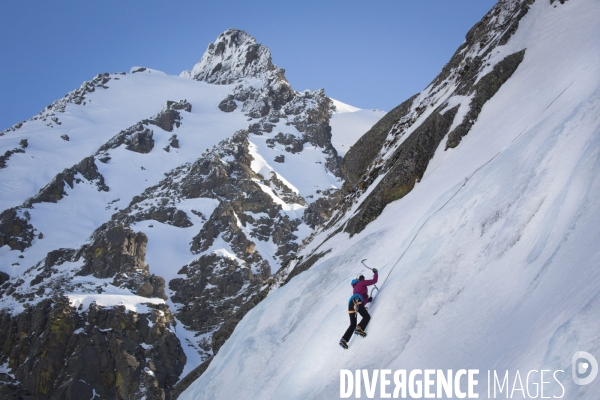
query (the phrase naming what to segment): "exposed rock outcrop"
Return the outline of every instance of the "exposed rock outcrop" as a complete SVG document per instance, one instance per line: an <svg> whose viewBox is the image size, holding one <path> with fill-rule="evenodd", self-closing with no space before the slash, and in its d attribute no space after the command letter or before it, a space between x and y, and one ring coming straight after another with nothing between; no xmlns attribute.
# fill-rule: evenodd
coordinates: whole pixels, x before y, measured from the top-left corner
<svg viewBox="0 0 600 400"><path fill-rule="evenodd" d="M6 168L8 159L14 154L19 153L25 153L25 149L28 147L28 143L27 139L22 139L19 144L19 147L15 148L11 150L7 150L4 154L0 156L0 169L2 168Z"/></svg>
<svg viewBox="0 0 600 400"><path fill-rule="evenodd" d="M266 47L256 43L256 39L241 30L229 29L220 35L214 43L210 43L200 62L190 71L183 72L182 76L210 83L221 84L230 84L242 78L257 78L266 72L276 68L272 63L270 50Z"/></svg>
<svg viewBox="0 0 600 400"><path fill-rule="evenodd" d="M358 183L360 177L375 159L382 149L388 136L389 132L393 126L411 111L412 103L417 98L416 94L404 102L390 111L381 119L350 148L343 159L342 166L342 170L345 180L344 185L347 192Z"/></svg>
<svg viewBox="0 0 600 400"><path fill-rule="evenodd" d="M23 250L31 246L36 236L40 239L43 237L31 223L29 210L34 204L44 202L55 203L67 195L66 185L73 189L75 185L81 183L83 179L94 183L99 191L108 191L109 189L105 183L104 178L99 172L95 162L95 158L91 156L84 159L76 165L63 171L55 176L51 182L40 190L38 194L30 198L21 206L13 208L3 211L0 215L0 247L6 244L13 250Z"/></svg>
<svg viewBox="0 0 600 400"><path fill-rule="evenodd" d="M99 191L109 191L109 187L105 183L104 177L99 173L94 156L84 158L79 164L67 169L55 176L51 182L39 191L37 195L29 199L24 203L24 207L28 208L37 203L46 202L55 203L67 195L65 188L66 184L73 190L74 185L82 182L81 176L89 181L94 182Z"/></svg>
<svg viewBox="0 0 600 400"><path fill-rule="evenodd" d="M30 215L26 210L13 208L1 212L0 217L0 247L7 245L13 250L18 250L22 251L26 248L31 246L31 244L35 237L35 231L33 227L30 223Z"/></svg>
<svg viewBox="0 0 600 400"><path fill-rule="evenodd" d="M125 144L127 150L145 154L150 152L154 146L153 131L148 126L152 125L157 126L168 132L172 132L174 128L181 126L181 117L180 110L191 112L191 104L184 100L178 102L167 101L165 108L153 117L149 119L145 119L134 125L122 131L99 148L97 155L110 149L113 149ZM177 140L176 144L179 145Z"/></svg>
<svg viewBox="0 0 600 400"><path fill-rule="evenodd" d="M405 196L423 176L428 164L442 140L446 135L454 119L458 106L442 114L438 111L430 115L402 144L386 164L387 173L376 187L362 203L358 211L348 222L345 229L347 232L354 233L362 231L367 224L377 218L381 213L386 205ZM373 174L361 182L365 188L372 184L376 178Z"/></svg>
<svg viewBox="0 0 600 400"><path fill-rule="evenodd" d="M171 330L174 321L166 305L148 306L148 312L138 314L127 310L123 307L109 308L100 307L92 304L86 312L78 312L63 298L58 297L54 300L46 300L29 307L24 312L14 316L5 311L0 311L0 322L4 328L0 333L1 362L7 365L15 379L11 387L3 387L7 394L20 395L33 393L35 399L88 399L98 396L102 398L127 399L145 398L165 400L185 365L186 358L176 337Z"/></svg>
<svg viewBox="0 0 600 400"><path fill-rule="evenodd" d="M190 250L199 257L178 272L186 277L170 280L171 299L178 307L176 314L178 319L190 329L206 336L197 344L206 352L206 358L215 353L210 340L211 333L219 329L222 323L267 283L272 272L270 264L256 248L257 241L271 242L276 246L278 263L284 263L298 247L294 233L302 221L290 219L265 191L258 185L269 185L277 191L276 179L266 180L251 169L252 158L249 152L248 132L240 131L230 139L224 141L193 164L176 170L158 185L137 196L128 207L115 215L112 224L129 223L146 219L176 209L179 202L186 199L205 198L218 200L219 204L210 215L206 215L197 235L193 238ZM232 254L213 253L212 249L216 241L226 244ZM294 193L285 198L283 188L278 187L286 201L305 201ZM173 218L169 218L167 223L174 224Z"/></svg>
<svg viewBox="0 0 600 400"><path fill-rule="evenodd" d="M341 192L336 190L334 191L330 191L310 204L308 206L303 215L303 221L309 226L314 229L326 223L329 219L340 201Z"/></svg>
<svg viewBox="0 0 600 400"><path fill-rule="evenodd" d="M466 136L477 119L483 106L500 88L512 75L524 58L525 50L523 50L508 56L494 66L493 70L484 76L469 90L464 86L455 94L460 95L474 95L469 105L469 110L463 118L463 121L448 135L448 139L446 143L446 148L453 148L459 145L461 138Z"/></svg>
<svg viewBox="0 0 600 400"><path fill-rule="evenodd" d="M387 204L406 195L422 177L437 148L446 136L445 149L456 147L475 123L483 106L513 74L523 59L525 50L510 55L501 60L492 61L493 49L506 43L517 28L520 20L527 12L532 0L501 1L478 23L467 33L466 39L443 70L423 92L412 97L394 109L375 125L349 150L344 159L342 170L346 179L344 184L340 211L327 223L330 228L343 219L345 212L369 189L369 194L361 203L358 211L345 223L344 230L351 234L362 231L368 223L378 217ZM453 122L460 107L466 107L467 111L461 114L462 121ZM369 188L382 175L375 188Z"/></svg>
<svg viewBox="0 0 600 400"><path fill-rule="evenodd" d="M224 98L218 106L221 111L226 112L230 112L234 111L237 107L237 105L235 102L233 95L228 95L225 99Z"/></svg>
<svg viewBox="0 0 600 400"><path fill-rule="evenodd" d="M19 277L4 282L0 288L0 322L7 328L0 331L0 362L7 365L15 379L2 389L10 395L23 396L32 393L38 398L56 399L61 398L85 399L93 397L95 393L103 398L130 399L145 397L151 399L166 399L183 368L187 359L172 328L175 322L167 306L156 301L156 297L166 299L164 279L150 274L145 259L146 236L121 226L103 226L96 231L92 242L78 250L62 249L50 252L45 259ZM133 292L140 296L149 298L148 304L134 312L123 306L103 307L94 302L109 298L116 288L124 294ZM76 307L77 301L88 296L93 300L89 305L83 301ZM112 279L111 283L99 283L98 279Z"/></svg>

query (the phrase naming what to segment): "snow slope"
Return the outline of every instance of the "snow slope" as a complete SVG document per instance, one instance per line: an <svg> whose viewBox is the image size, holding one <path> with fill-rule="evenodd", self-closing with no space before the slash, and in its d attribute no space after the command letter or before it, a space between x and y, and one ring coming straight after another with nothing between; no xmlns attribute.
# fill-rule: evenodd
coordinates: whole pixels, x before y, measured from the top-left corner
<svg viewBox="0 0 600 400"><path fill-rule="evenodd" d="M76 248L82 245L93 231L118 210L127 206L133 197L164 178L164 174L178 166L195 161L205 151L248 125L247 117L239 110L227 113L216 108L220 101L233 90L234 85L216 85L166 74L146 68L145 71L126 75L113 74L107 88L86 94L87 105L68 103L64 113L53 113L61 123L49 127L50 118L26 121L21 128L0 136L0 154L17 147L23 138L29 141L24 153L15 153L8 159L6 168L0 169L0 210L18 206L41 189L58 173L80 162L83 158L94 154L98 148L122 130L159 112L168 100L186 99L192 106L191 113L183 112L182 126L168 133L154 126L155 149L147 154L135 153L120 147L111 151L111 160L107 164L96 162L110 190L106 192L98 191L92 183L66 188L68 195L57 203L37 203L30 212L32 225L45 236L42 240L35 239L32 247L23 252L12 250L7 246L0 247L0 270L14 277L44 258L49 251L60 248ZM307 165L323 164L322 152L308 148L300 155L284 153L283 149L266 147L265 136L252 135L257 157L271 159L282 152L287 155L286 164L274 164L280 178L289 179L300 191L303 196L315 195L316 191L342 186L339 179ZM345 137L343 143L350 145L375 122L376 118L362 118L360 124L352 126L331 124L333 137ZM173 134L177 135L181 147L169 152L162 151ZM295 127L277 124L278 131L299 134ZM355 114L367 111L353 108ZM68 135L69 141L62 139L60 135ZM273 165L264 167L273 171Z"/></svg>
<svg viewBox="0 0 600 400"><path fill-rule="evenodd" d="M0 136L0 153L16 147L21 139L28 139L29 145L24 153L18 153L11 156L6 169L0 169L0 210L16 206L35 194L59 172L79 162L84 157L93 154L97 149L120 131L159 112L168 100L186 99L194 105L189 120L184 122L184 126L201 123L206 129L189 133L188 144L195 144L200 147L187 147L192 154L210 147L245 125L245 117L239 112L234 116L222 112L215 106L233 87L229 85L213 85L165 74L159 71L147 69L145 71L126 75L113 74L111 79L106 85L109 89L97 89L92 93L86 94L86 105L69 103L63 113L54 113L61 125L55 124L49 129L50 118L26 121L20 129ZM67 134L70 141L64 140L59 136Z"/></svg>
<svg viewBox="0 0 600 400"><path fill-rule="evenodd" d="M537 0L507 44L499 48L498 59L527 47L525 59L510 79L483 108L476 123L458 147L444 151L444 139L420 183L404 198L388 205L379 218L351 238L341 233L321 244L330 231L320 233L303 252L306 256L320 244L319 252L332 249L312 267L277 290L246 315L206 371L179 399L267 398L272 399L339 398L341 369L378 369L480 369L480 398L486 398L486 370L511 371L510 385L515 372L546 369L565 371L557 375L569 399L596 399L600 388L600 379L587 386L576 386L571 379L571 356L578 350L600 355L600 269L600 228L600 26L600 3L593 0L568 1L563 4ZM380 269L380 292L373 306L367 339L353 339L347 352L336 344L348 325L346 302L351 292L349 281L359 271L361 258ZM560 386L549 386L545 396L561 396Z"/></svg>
<svg viewBox="0 0 600 400"><path fill-rule="evenodd" d="M67 196L56 203L38 203L30 211L32 224L45 238L35 240L32 247L23 252L11 250L6 245L0 249L0 269L13 277L44 258L49 251L60 248L76 248L82 245L96 228L109 219L116 210L126 207L134 196L163 179L165 173L182 164L195 161L202 152L247 125L246 117L240 112L224 113L217 108L218 103L233 87L213 85L178 77L169 76L155 70L147 70L141 73L118 75L119 80L110 80L108 89L100 89L86 96L88 105L68 104L64 113L56 113L61 124L49 130L41 120L29 121L16 131L1 137L2 149L14 147L13 143L27 137L29 145L24 153L13 153L6 168L0 170L1 204L2 210L19 205L48 183L56 174L95 153L99 147L122 130L161 111L167 100L187 99L193 106L191 113L185 112L181 127L170 133L154 126L155 147L149 154L143 154L129 151L122 147L110 151L111 160L107 164L96 162L110 190L106 192L97 190L94 185L76 185L71 189L67 187ZM179 149L169 152L163 151L171 135L176 133L181 144ZM68 135L69 141L63 140L60 135Z"/></svg>
<svg viewBox="0 0 600 400"><path fill-rule="evenodd" d="M378 110L369 110L361 109L348 105L337 100L332 99L333 103L336 108L336 112L332 115L330 124L332 128L332 142L339 155L343 157L351 146L380 119L385 115L385 112Z"/></svg>

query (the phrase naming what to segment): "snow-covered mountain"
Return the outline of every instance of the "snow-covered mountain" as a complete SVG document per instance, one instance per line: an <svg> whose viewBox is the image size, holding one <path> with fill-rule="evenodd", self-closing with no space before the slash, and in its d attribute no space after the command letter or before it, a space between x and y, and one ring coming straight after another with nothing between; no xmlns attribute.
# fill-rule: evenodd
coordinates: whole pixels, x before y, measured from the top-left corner
<svg viewBox="0 0 600 400"><path fill-rule="evenodd" d="M101 74L47 107L40 114L0 133L0 320L0 374L5 381L0 387L3 396L33 396L37 398L168 398L175 384L217 352L246 312L267 294L271 286L286 276L282 266L287 265L305 239L329 217L343 183L341 158L332 141L344 152L385 113L359 109L328 98L323 90L296 92L285 79L284 71L272 63L269 49L241 30L229 29L214 41L193 69L175 77L144 67L133 67L130 73Z"/></svg>
<svg viewBox="0 0 600 400"><path fill-rule="evenodd" d="M600 357L600 251L600 24L600 2L593 0L501 0L472 28L448 64L427 88L392 110L346 152L342 166L345 181L338 206L329 221L309 238L285 269L287 278L277 281L266 298L246 314L203 374L178 398L183 399L327 399L340 397L340 370L363 370L370 378L376 370L479 369L479 398L487 398L487 371L497 371L501 382L508 370L507 385L498 397L527 398L538 396L575 399L596 399L600 390L600 379L581 387L572 380L572 355L581 350ZM348 324L347 301L351 294L350 280L359 272L371 273L360 266L362 258L381 272L366 339L353 338L347 351L337 345ZM370 398L384 398L379 385Z"/></svg>

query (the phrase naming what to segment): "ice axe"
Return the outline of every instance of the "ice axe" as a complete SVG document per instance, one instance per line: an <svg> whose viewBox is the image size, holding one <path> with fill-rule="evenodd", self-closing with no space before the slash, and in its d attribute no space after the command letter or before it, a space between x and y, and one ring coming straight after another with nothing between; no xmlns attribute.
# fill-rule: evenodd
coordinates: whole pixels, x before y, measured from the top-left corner
<svg viewBox="0 0 600 400"><path fill-rule="evenodd" d="M373 270L372 268L367 266L364 262L365 261L368 259L364 259L360 261L362 262L361 263L368 269Z"/></svg>

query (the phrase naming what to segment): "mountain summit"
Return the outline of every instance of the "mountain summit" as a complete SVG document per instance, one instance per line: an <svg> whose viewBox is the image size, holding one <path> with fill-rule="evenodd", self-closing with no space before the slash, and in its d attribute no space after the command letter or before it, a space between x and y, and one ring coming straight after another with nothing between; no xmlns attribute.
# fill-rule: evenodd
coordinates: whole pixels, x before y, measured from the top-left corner
<svg viewBox="0 0 600 400"><path fill-rule="evenodd" d="M218 36L214 43L210 43L206 51L199 62L191 70L182 72L180 76L215 84L230 84L245 78L258 78L270 71L275 70L276 66L272 64L271 53L267 47L257 43L256 39L244 31L236 29L229 29Z"/></svg>
<svg viewBox="0 0 600 400"><path fill-rule="evenodd" d="M128 73L102 73L47 107L41 113L0 133L0 325L0 398L81 399L170 399L205 368L249 309L266 297L274 283L286 279L285 268L305 239L328 218L342 183L341 159L331 141L350 147L362 132L355 127L371 127L384 113L357 109L326 97L324 90L295 91L271 61L270 50L243 31L231 29L220 35L185 79L140 66Z"/></svg>

